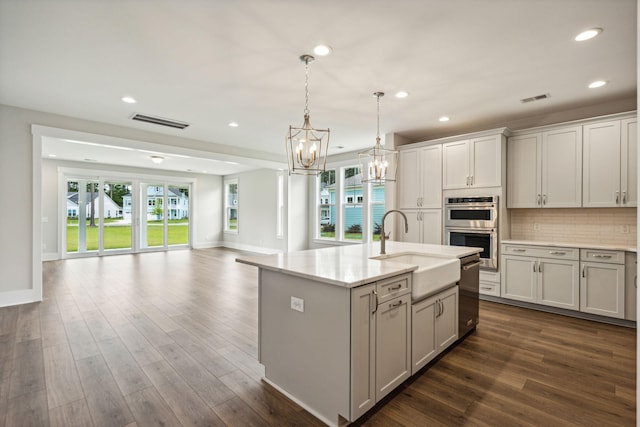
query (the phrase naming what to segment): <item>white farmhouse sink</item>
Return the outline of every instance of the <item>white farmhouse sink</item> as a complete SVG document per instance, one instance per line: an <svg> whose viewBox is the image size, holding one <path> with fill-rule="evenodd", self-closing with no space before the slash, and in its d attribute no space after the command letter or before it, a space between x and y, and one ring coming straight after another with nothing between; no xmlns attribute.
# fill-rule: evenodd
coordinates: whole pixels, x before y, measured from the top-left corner
<svg viewBox="0 0 640 427"><path fill-rule="evenodd" d="M386 262L390 262L414 265L419 267L413 271L412 284L412 300L415 301L434 293L441 289L445 286L457 282L460 278L460 261L456 258L441 258L418 253L399 253L379 256L371 258Z"/></svg>

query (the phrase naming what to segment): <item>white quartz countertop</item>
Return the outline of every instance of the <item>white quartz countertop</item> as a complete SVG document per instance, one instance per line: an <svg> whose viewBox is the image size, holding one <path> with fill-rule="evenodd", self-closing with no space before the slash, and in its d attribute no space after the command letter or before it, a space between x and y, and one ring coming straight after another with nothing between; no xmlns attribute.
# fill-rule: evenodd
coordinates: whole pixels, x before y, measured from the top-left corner
<svg viewBox="0 0 640 427"><path fill-rule="evenodd" d="M504 244L531 245L529 246L544 246L557 247L578 248L602 250L624 251L637 253L637 248L618 245L603 244L581 243L559 242L542 241L520 240L502 240L501 243Z"/></svg>
<svg viewBox="0 0 640 427"><path fill-rule="evenodd" d="M369 258L380 256L380 242L376 243L341 246L277 254L242 257L236 258L237 262L331 284L350 288L416 270L418 266L393 262L386 262ZM482 252L480 248L411 243L386 241L386 255L402 253L418 253L440 258L460 258Z"/></svg>

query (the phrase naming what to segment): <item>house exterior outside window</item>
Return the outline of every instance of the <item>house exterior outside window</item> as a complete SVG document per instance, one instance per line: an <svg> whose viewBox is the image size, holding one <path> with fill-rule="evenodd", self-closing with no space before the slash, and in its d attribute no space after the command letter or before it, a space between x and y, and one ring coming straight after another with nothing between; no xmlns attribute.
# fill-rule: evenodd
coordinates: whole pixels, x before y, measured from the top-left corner
<svg viewBox="0 0 640 427"><path fill-rule="evenodd" d="M224 185L225 214L224 217L224 231L230 233L238 233L239 231L239 188L237 179L225 180Z"/></svg>

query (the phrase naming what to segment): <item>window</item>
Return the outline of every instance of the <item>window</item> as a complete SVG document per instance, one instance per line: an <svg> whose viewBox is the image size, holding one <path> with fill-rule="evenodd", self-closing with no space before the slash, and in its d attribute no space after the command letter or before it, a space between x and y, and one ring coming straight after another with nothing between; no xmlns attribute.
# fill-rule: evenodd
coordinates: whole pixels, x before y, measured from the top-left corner
<svg viewBox="0 0 640 427"><path fill-rule="evenodd" d="M335 209L336 187L336 170L327 170L318 176L318 188L317 186L319 204L318 207L318 222L317 237L324 239L335 239L335 228L336 220Z"/></svg>
<svg viewBox="0 0 640 427"><path fill-rule="evenodd" d="M344 240L362 240L363 226L363 208L362 204L363 196L363 186L361 180L361 176L358 172L358 167L346 167L342 169L341 179L342 177L342 187L346 202L343 206L342 212Z"/></svg>
<svg viewBox="0 0 640 427"><path fill-rule="evenodd" d="M236 179L225 181L225 204L224 227L225 232L238 233L238 215L239 209L238 186L238 180Z"/></svg>
<svg viewBox="0 0 640 427"><path fill-rule="evenodd" d="M318 225L316 230L315 238L322 239L334 239L342 241L351 241L366 242L379 241L381 230L381 220L385 210L385 184L376 184L362 183L358 166L347 165L338 169L328 170L319 176L317 182L316 208Z"/></svg>

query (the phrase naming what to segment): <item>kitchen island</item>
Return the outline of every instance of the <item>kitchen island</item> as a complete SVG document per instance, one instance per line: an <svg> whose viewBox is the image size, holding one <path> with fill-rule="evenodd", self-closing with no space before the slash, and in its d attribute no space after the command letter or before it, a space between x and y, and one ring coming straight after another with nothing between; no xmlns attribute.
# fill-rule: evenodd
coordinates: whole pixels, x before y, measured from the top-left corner
<svg viewBox="0 0 640 427"><path fill-rule="evenodd" d="M354 421L375 405L381 399L458 339L458 289L456 283L460 276L460 258L477 254L481 249L475 248L393 242L387 242L387 255L380 258L380 244L354 245L263 256L241 257L236 261L259 267L259 360L265 367L265 380L328 425L339 425ZM419 294L412 292L414 275L422 283ZM455 269L457 276L449 275Z"/></svg>

